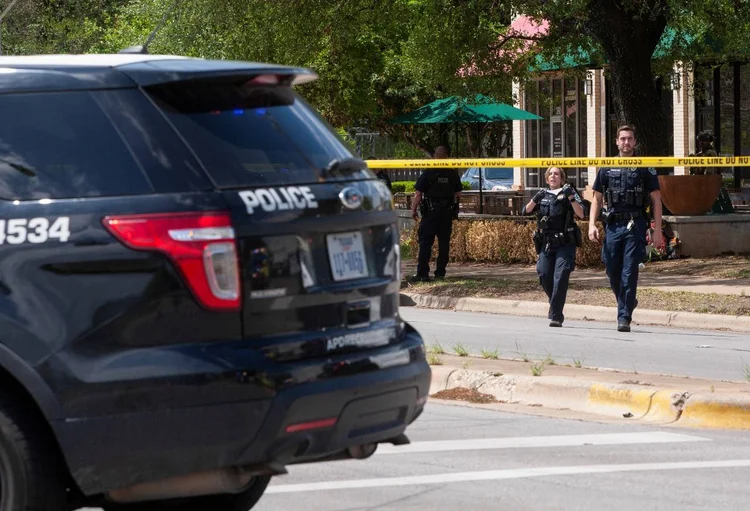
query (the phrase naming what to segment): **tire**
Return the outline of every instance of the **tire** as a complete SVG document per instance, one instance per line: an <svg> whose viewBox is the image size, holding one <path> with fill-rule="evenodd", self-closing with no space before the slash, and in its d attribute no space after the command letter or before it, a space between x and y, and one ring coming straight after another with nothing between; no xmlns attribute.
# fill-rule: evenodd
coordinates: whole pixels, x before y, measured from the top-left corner
<svg viewBox="0 0 750 511"><path fill-rule="evenodd" d="M59 511L69 509L63 468L57 445L53 442L50 431L37 415L29 412L27 405L3 396L0 400L0 511Z"/></svg>
<svg viewBox="0 0 750 511"><path fill-rule="evenodd" d="M248 511L254 507L263 495L270 481L271 476L257 476L250 482L251 486L241 493L235 494L223 494L155 502L148 502L125 505L108 505L104 506L105 511L237 511Z"/></svg>

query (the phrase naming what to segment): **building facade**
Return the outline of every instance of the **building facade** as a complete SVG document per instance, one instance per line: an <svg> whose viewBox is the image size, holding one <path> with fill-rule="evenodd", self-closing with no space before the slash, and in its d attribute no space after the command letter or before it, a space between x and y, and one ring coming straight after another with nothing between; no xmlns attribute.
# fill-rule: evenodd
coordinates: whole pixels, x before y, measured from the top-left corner
<svg viewBox="0 0 750 511"><path fill-rule="evenodd" d="M611 87L602 69L588 69L586 79L569 78L555 72L546 73L524 89L517 83L514 87L515 106L542 116L542 120L513 122L513 157L602 157L618 155L615 142L618 119L612 110ZM663 102L667 118L671 120L670 135L674 156L686 156L695 153L696 135L704 130L712 133L715 139L715 148L719 156L750 155L750 63L737 63L714 67L706 65L685 66L678 61L664 91ZM514 172L515 187L534 188L545 186L543 175L545 169L516 168ZM566 169L570 181L582 190L591 185L595 177L596 167L575 169ZM724 177L734 177L738 186L750 186L750 174L747 168L724 168ZM690 171L683 167L675 167L675 174L685 174Z"/></svg>

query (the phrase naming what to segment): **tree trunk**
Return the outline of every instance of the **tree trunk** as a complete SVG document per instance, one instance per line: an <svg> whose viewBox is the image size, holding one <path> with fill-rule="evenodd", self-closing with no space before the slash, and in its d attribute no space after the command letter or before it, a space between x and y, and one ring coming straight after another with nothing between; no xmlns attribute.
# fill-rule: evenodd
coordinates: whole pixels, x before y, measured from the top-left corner
<svg viewBox="0 0 750 511"><path fill-rule="evenodd" d="M652 55L666 27L666 0L648 0L644 2L635 2L635 7L626 7L618 0L592 0L587 25L593 35L599 42L609 63L613 100L619 123L632 125L636 128L637 154L644 156L663 156L673 154L673 146L669 136L668 123L664 110L660 88L656 87L651 64ZM643 14L634 10L648 3L648 12Z"/></svg>
<svg viewBox="0 0 750 511"><path fill-rule="evenodd" d="M479 130L477 124L473 123L465 123L464 128L469 156L473 158L477 158L482 157L482 150L481 143L482 139L481 130Z"/></svg>

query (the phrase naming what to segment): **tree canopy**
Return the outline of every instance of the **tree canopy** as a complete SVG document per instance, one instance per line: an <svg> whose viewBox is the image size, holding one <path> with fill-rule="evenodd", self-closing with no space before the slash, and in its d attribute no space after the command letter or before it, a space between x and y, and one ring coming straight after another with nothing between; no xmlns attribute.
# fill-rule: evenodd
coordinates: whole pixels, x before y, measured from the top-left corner
<svg viewBox="0 0 750 511"><path fill-rule="evenodd" d="M637 125L644 154L668 154L667 123L661 103L659 76L670 70L673 61L709 60L717 63L746 55L744 37L750 27L750 3L736 0L491 0L209 0L180 0L151 44L150 51L214 58L253 60L311 67L321 78L300 91L335 126L366 126L386 132L402 129L387 124L387 119L441 97L482 94L510 103L513 77L523 81L533 76L532 65L539 54L550 63L561 63L567 54L585 51L593 65L606 65L620 120ZM3 24L5 54L111 52L143 42L173 5L173 0L21 0ZM549 31L529 37L514 32L509 26L515 13L521 13L538 22L549 21ZM426 134L413 129L404 132L416 146L423 142ZM669 45L661 45L659 59L653 55L668 28L674 34Z"/></svg>

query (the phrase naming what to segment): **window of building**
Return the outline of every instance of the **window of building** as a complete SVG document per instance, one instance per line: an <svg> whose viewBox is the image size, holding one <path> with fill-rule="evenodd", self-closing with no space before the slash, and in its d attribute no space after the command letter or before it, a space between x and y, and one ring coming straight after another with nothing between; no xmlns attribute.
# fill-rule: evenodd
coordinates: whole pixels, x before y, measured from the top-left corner
<svg viewBox="0 0 750 511"><path fill-rule="evenodd" d="M720 132L719 143L716 148L717 152L720 156L731 156L735 154L734 139L734 111L735 107L734 88L734 70L732 65L721 67L719 84L720 92L720 121L719 126ZM731 168L721 169L725 172L731 171Z"/></svg>
<svg viewBox="0 0 750 511"><path fill-rule="evenodd" d="M535 121L526 121L526 157L574 157L587 155L586 110L586 97L583 92L582 82L574 78L551 78L547 77L531 83L525 90L525 109L545 118ZM524 170L527 189L545 186L543 175L546 169L526 168ZM581 190L589 183L587 169L565 168L569 181Z"/></svg>

